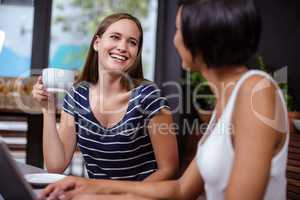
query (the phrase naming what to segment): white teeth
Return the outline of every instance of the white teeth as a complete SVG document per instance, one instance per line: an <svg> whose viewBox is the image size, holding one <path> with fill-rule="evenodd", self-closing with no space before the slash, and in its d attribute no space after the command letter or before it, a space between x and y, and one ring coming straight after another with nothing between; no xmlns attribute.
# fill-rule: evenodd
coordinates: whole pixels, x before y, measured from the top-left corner
<svg viewBox="0 0 300 200"><path fill-rule="evenodd" d="M111 54L111 56L112 58L124 61L127 60L127 57L115 54Z"/></svg>

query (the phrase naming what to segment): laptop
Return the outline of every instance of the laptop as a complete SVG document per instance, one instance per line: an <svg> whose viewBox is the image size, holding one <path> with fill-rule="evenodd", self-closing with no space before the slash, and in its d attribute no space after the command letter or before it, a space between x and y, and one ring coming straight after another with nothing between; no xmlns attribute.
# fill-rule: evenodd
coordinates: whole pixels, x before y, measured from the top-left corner
<svg viewBox="0 0 300 200"><path fill-rule="evenodd" d="M6 144L0 139L0 194L0 200L4 199L5 200L37 200L36 192L33 189L29 183L27 183L22 174L18 168L17 164L13 158L12 157Z"/></svg>

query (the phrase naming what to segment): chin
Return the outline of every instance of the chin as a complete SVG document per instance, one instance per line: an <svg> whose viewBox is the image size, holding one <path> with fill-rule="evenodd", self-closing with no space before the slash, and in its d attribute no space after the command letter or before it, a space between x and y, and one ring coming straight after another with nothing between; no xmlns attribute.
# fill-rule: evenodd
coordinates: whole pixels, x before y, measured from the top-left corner
<svg viewBox="0 0 300 200"><path fill-rule="evenodd" d="M111 64L108 66L103 67L104 70L111 71L124 71L125 68L126 70L127 66L121 65Z"/></svg>

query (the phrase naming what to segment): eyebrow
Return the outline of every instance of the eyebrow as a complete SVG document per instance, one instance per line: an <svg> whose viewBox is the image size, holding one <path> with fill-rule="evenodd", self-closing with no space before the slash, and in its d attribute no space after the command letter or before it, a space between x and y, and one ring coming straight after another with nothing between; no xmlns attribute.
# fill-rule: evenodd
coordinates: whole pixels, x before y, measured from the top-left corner
<svg viewBox="0 0 300 200"><path fill-rule="evenodd" d="M129 37L129 39L134 40L137 42L139 42L139 40L133 37ZM109 34L115 34L121 36L122 34L118 32L113 32Z"/></svg>

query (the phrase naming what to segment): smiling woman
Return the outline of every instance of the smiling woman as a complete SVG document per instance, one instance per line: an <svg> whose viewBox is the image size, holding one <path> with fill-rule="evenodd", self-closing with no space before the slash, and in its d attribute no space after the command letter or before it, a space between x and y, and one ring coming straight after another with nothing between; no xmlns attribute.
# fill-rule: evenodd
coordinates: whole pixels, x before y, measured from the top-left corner
<svg viewBox="0 0 300 200"><path fill-rule="evenodd" d="M140 43L141 35L140 37L141 31L141 27L137 27L133 21L126 19L122 19L109 26L105 32L102 36L96 35L96 39L94 43L94 50L99 52L98 54L100 63L100 67L104 67L101 69L110 70L119 70L126 71L130 70L130 66L134 65L134 63L137 58L138 54L140 51ZM135 64L134 68L138 67Z"/></svg>
<svg viewBox="0 0 300 200"><path fill-rule="evenodd" d="M133 79L143 79L142 57L143 35L143 30L141 25L136 18L132 18L128 14L112 15L101 23L92 40L82 74L78 81L78 82L87 81L95 84L99 79L99 69L106 73L117 73L117 74L128 73L128 76ZM124 80L128 77L124 74L120 77L122 82L128 89L128 80ZM119 58L123 56L123 60Z"/></svg>
<svg viewBox="0 0 300 200"><path fill-rule="evenodd" d="M145 31L145 35L148 39L144 44L143 55L147 55L143 57L143 69L145 77L150 80L154 79L155 48L156 26L156 21L158 9L158 0L142 0L138 1L134 0L116 0L112 1L102 0L87 0L83 1L71 0L65 1L53 0L52 13L51 35L50 46L49 67L64 68L75 70L82 70L83 68L85 57L87 53L89 41L95 31L96 31L98 23L106 16L115 12L126 12L138 17L142 21L142 25Z"/></svg>
<svg viewBox="0 0 300 200"><path fill-rule="evenodd" d="M55 112L53 98L53 94L46 91L40 78L34 87L33 96L43 106L44 126L43 146L46 167L51 172L62 173L69 164L77 144L84 158L87 171L90 178L101 179L150 181L170 179L175 175L178 167L178 157L176 137L171 127L172 119L166 98L162 97L158 88L152 83L143 79L141 58L143 42L143 30L138 19L126 13L117 13L108 16L101 22L91 41L84 69L76 84L66 94L61 115L61 122L58 131L55 124ZM160 126L167 127L171 128L160 130Z"/></svg>

